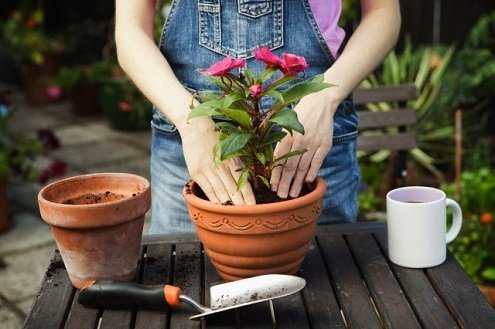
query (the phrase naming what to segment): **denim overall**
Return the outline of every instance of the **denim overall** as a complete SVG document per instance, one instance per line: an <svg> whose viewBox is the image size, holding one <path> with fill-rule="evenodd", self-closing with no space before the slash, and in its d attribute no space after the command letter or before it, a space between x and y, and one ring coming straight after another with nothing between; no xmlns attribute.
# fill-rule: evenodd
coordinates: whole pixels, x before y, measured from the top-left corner
<svg viewBox="0 0 495 329"><path fill-rule="evenodd" d="M196 69L206 68L228 55L245 58L249 68L256 72L262 69L263 64L254 60L252 52L256 47L268 45L279 57L284 51L306 57L309 67L305 73L305 78L323 72L335 61L319 30L307 0L195 0L175 0L164 26L160 47L161 51L184 86L192 91L212 89L211 85ZM155 110L152 121L151 170L152 196L152 221L150 234L194 232L181 192L184 185L190 179L183 155L181 140L176 128L159 111ZM318 223L355 222L357 213L357 190L359 179L359 173L356 155L357 117L350 95L338 108L334 118L334 130L333 145L318 174L325 179L328 189L324 198L323 211Z"/></svg>

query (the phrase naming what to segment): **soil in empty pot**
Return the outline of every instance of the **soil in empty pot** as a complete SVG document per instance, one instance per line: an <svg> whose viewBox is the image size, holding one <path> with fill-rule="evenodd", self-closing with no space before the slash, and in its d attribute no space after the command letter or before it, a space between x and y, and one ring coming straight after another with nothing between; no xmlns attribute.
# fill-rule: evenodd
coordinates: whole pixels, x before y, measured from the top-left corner
<svg viewBox="0 0 495 329"><path fill-rule="evenodd" d="M126 196L122 194L118 194L108 191L96 194L90 193L79 196L74 198L68 199L63 201L63 204L78 205L94 204L110 202L120 200L126 198Z"/></svg>

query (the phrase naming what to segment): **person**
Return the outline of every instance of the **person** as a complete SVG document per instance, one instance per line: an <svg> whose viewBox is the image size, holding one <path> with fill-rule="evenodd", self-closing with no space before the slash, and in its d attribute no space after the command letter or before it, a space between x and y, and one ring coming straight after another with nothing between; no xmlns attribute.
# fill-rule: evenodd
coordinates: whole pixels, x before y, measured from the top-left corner
<svg viewBox="0 0 495 329"><path fill-rule="evenodd" d="M237 192L236 182L241 164L235 160L215 164L211 148L218 142L213 120L205 117L187 121L190 105L198 103L193 98L194 91L211 89L209 82L196 70L207 67L228 55L245 58L248 66L254 65L252 51L257 47L268 46L277 55L287 52L305 57L309 65L306 76L324 73L324 80L337 86L304 97L294 108L305 129L305 134L288 135L275 148L275 154L283 154L291 149L306 148L307 152L300 156L292 157L274 171L270 183L272 188L281 198L298 197L304 182L313 181L318 174L325 179L328 189L325 195L319 223L354 222L357 216L357 191L359 179L359 169L356 156L357 118L352 101L352 90L375 69L396 43L400 26L400 10L398 0L361 0L361 21L343 49L339 52L346 33L337 25L342 5L340 0L271 0L263 1L203 0L173 1L170 12L165 22L159 46L154 42L153 27L156 0L117 0L115 33L118 60L122 68L155 106L152 121L151 163L152 213L151 234L194 232L181 192L184 185L190 178L196 181L211 201L219 203L230 201L237 205L250 205L256 202L249 183Z"/></svg>

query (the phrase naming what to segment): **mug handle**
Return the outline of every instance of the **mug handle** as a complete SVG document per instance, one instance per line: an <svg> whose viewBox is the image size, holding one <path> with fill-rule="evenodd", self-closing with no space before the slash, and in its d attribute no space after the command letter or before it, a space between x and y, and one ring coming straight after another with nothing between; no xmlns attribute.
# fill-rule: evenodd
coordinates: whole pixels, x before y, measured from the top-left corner
<svg viewBox="0 0 495 329"><path fill-rule="evenodd" d="M449 230L446 235L446 243L449 243L454 240L459 233L461 229L462 225L462 212L460 207L457 202L447 197L446 202L446 206L451 208L453 211L453 221L451 226Z"/></svg>

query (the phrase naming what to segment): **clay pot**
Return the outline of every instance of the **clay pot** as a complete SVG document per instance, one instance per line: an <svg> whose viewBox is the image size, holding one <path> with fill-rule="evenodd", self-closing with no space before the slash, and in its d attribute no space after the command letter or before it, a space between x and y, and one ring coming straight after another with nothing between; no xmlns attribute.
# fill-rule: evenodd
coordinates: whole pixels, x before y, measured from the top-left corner
<svg viewBox="0 0 495 329"><path fill-rule="evenodd" d="M494 308L495 306L495 286L478 285L479 288L486 298Z"/></svg>
<svg viewBox="0 0 495 329"><path fill-rule="evenodd" d="M215 204L197 196L200 189L198 185L193 182L188 183L183 190L183 194L189 209L189 214L196 227L197 234L218 274L226 281L231 281L243 278L266 274L294 274L298 271L310 244L315 231L317 220L321 212L322 200L326 187L323 179L319 178L314 182L314 190L308 194L295 199L268 204L260 204L248 206L238 206Z"/></svg>
<svg viewBox="0 0 495 329"><path fill-rule="evenodd" d="M44 187L38 194L38 199L41 215L44 221L51 225L52 232L72 283L76 288L80 288L89 281L106 279L127 280L133 280L139 257L141 240L145 214L150 207L151 195L149 182L144 178L132 174L112 173L101 173L77 176L57 181ZM98 203L79 204L85 197L96 199Z"/></svg>

